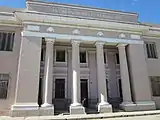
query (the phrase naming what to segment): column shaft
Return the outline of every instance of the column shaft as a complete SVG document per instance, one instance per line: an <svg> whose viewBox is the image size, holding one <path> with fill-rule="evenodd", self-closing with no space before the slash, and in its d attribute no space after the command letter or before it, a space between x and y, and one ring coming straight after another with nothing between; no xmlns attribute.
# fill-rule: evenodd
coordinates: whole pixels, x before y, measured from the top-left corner
<svg viewBox="0 0 160 120"><path fill-rule="evenodd" d="M125 45L119 45L118 48L119 52L120 66L121 80L122 86L123 100L123 104L127 104L130 103L128 104L132 103L131 94L130 83L129 76L128 67L126 55Z"/></svg>
<svg viewBox="0 0 160 120"><path fill-rule="evenodd" d="M99 100L98 111L101 112L111 112L112 110L112 108L107 101L107 97L106 84L106 78L105 71L104 58L104 54L103 47L104 43L101 43L97 42L96 45L96 49L97 55L96 53L97 61L97 72L98 88L98 92Z"/></svg>
<svg viewBox="0 0 160 120"><path fill-rule="evenodd" d="M79 58L79 43L77 42L73 42L72 45L72 78L73 82L72 80L73 84L72 86L73 90L72 92L73 94L72 98L73 97L72 101L74 106L75 105L80 104L80 98L79 100L80 96L80 73Z"/></svg>
<svg viewBox="0 0 160 120"><path fill-rule="evenodd" d="M79 57L79 46L80 42L78 41L72 41L72 94L73 92L72 99L72 103L70 107L70 113L73 114L85 114L85 110L83 106L81 105L80 100L80 64L79 60L80 62Z"/></svg>
<svg viewBox="0 0 160 120"><path fill-rule="evenodd" d="M119 46L118 44L119 55L120 65L121 81L122 85L123 101L120 105L121 108L126 111L131 111L135 110L135 106L137 105L133 104L131 94L131 88L129 75L128 64L126 54L125 45L121 44Z"/></svg>
<svg viewBox="0 0 160 120"><path fill-rule="evenodd" d="M44 73L43 88L43 94L44 92L43 97L43 102L44 102L42 106L43 107L53 106L52 105L52 89L53 73L53 42L51 41L46 41L46 51L45 62Z"/></svg>

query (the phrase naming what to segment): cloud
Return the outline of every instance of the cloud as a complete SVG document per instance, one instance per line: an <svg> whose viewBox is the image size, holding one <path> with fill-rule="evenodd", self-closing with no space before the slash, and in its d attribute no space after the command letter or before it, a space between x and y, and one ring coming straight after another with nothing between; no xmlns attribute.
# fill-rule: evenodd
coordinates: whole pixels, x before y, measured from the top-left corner
<svg viewBox="0 0 160 120"><path fill-rule="evenodd" d="M137 2L139 1L137 0L132 0L132 3L130 4L135 5L136 3Z"/></svg>

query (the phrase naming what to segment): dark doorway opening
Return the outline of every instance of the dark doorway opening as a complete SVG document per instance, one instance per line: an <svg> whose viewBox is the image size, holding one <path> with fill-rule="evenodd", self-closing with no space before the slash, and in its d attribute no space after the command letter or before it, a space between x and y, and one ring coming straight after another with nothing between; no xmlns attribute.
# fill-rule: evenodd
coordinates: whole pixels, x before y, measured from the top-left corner
<svg viewBox="0 0 160 120"><path fill-rule="evenodd" d="M84 107L88 108L88 79L82 79L80 80L81 82L80 86L81 84L81 103L82 103Z"/></svg>
<svg viewBox="0 0 160 120"><path fill-rule="evenodd" d="M42 85L42 78L40 78L39 81L39 89L38 98L38 102L39 108L42 104L42 92L43 94Z"/></svg>
<svg viewBox="0 0 160 120"><path fill-rule="evenodd" d="M121 79L118 80L119 86L119 92L121 101L122 103L123 99L122 86Z"/></svg>

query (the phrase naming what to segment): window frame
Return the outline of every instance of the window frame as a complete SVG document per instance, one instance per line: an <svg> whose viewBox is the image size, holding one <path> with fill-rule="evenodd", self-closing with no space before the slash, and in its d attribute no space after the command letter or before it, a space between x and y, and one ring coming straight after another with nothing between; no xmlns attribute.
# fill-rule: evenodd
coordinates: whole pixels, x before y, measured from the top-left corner
<svg viewBox="0 0 160 120"><path fill-rule="evenodd" d="M79 60L80 66L84 66L84 65L88 66L88 52L86 48L80 48L79 53ZM80 52L86 52L86 63L81 63L80 60Z"/></svg>
<svg viewBox="0 0 160 120"><path fill-rule="evenodd" d="M158 52L157 52L156 42L150 42L150 41L149 42L145 42L146 55L148 59L158 59ZM150 46L150 45L152 45ZM148 47L147 47L148 46ZM151 46L152 46L152 47Z"/></svg>
<svg viewBox="0 0 160 120"><path fill-rule="evenodd" d="M160 76L150 76L151 90L152 90L152 95L153 97L160 97ZM153 84L152 81L156 81L154 82L154 85L156 84L156 85L159 85L158 87L158 91L159 93L157 93L157 89L156 90L153 90L154 88L157 88L157 86L153 86ZM154 93L156 91L156 93ZM157 81L158 81L158 82ZM157 84L158 83L158 84Z"/></svg>
<svg viewBox="0 0 160 120"><path fill-rule="evenodd" d="M3 37L4 36L0 36L0 51L3 52L1 51L9 52L13 52L14 47L15 37L16 33L13 31L0 31L0 34L2 35L4 32L6 34L5 39L5 41L3 38ZM1 44L3 44L4 41L4 47L3 50ZM11 35L10 38L10 40L8 39L9 33ZM9 43L10 43L10 44L9 45Z"/></svg>
<svg viewBox="0 0 160 120"><path fill-rule="evenodd" d="M86 51L80 51L79 55L80 63L82 64L86 64L87 62L87 55ZM85 61L86 62L81 62L81 53L85 53L85 58L86 56Z"/></svg>
<svg viewBox="0 0 160 120"><path fill-rule="evenodd" d="M119 53L117 51L115 54L115 61L116 65L120 65ZM118 54L118 58L117 60L117 56ZM119 63L117 61L118 59Z"/></svg>
<svg viewBox="0 0 160 120"><path fill-rule="evenodd" d="M67 52L66 48L62 48L62 46L57 46L56 45L55 50L54 54L55 52L54 63L67 63ZM63 62L57 61L57 51L64 51L65 53L65 61Z"/></svg>

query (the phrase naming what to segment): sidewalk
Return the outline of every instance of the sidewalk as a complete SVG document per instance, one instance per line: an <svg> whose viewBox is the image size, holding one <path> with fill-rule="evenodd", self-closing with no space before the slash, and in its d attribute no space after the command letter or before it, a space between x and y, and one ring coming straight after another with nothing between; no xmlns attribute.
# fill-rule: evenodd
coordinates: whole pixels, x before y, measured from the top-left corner
<svg viewBox="0 0 160 120"><path fill-rule="evenodd" d="M157 110L153 111L147 111L131 112L123 112L111 113L99 114L95 114L79 115L65 115L49 116L45 116L29 117L14 117L14 118L6 116L2 116L1 115L0 120L74 120L78 119L79 120L84 119L82 120L87 119L87 120L90 119L98 119L113 118L128 117L139 116L160 115L160 110Z"/></svg>

